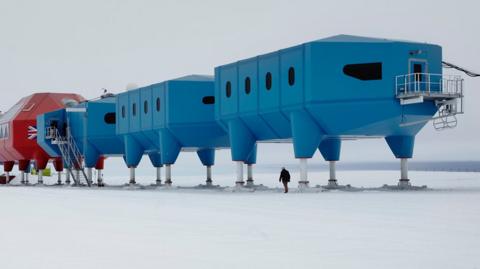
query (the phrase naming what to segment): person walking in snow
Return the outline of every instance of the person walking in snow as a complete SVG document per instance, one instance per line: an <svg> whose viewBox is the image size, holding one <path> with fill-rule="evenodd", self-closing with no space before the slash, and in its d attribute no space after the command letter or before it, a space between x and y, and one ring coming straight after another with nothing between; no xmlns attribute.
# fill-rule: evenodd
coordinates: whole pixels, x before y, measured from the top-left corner
<svg viewBox="0 0 480 269"><path fill-rule="evenodd" d="M289 171L284 168L286 167L282 167L281 174L280 172L279 182L282 182L284 187L284 193L288 193L288 184L290 181L290 175Z"/></svg>

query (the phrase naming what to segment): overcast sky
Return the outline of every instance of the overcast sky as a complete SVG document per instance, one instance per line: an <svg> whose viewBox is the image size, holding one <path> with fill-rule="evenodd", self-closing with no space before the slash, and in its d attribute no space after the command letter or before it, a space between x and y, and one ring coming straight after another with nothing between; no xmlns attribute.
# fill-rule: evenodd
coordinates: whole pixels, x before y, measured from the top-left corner
<svg viewBox="0 0 480 269"><path fill-rule="evenodd" d="M10 1L0 0L0 110L6 111L20 98L37 91L76 92L87 98L99 97L102 87L114 92L123 91L128 83L146 85L193 73L212 74L215 66L332 35L347 34L421 41L438 44L443 47L444 59L480 73L480 21L478 1L409 1L341 1L260 1L256 0L228 1L103 1L96 0L68 1L62 0L24 1L20 0ZM437 133L429 123L417 137L414 159L419 160L480 160L479 124L480 79L466 77L466 114L458 117L459 123L456 129ZM344 143L342 159L349 161L394 161L393 156L383 140L364 140ZM292 145L268 145L259 147L259 162L293 162ZM220 161L228 162L230 156L226 150L219 154ZM189 162L196 158L194 154L181 157L180 162ZM317 153L315 161L323 162Z"/></svg>

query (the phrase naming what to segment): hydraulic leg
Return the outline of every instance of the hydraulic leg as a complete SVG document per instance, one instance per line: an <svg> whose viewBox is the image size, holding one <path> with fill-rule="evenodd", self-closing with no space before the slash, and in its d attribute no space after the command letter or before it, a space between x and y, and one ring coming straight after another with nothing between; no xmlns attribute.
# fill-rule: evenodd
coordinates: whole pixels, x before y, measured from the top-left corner
<svg viewBox="0 0 480 269"><path fill-rule="evenodd" d="M130 179L129 184L132 185L136 184L135 175L135 167L131 167L129 168L130 170Z"/></svg>
<svg viewBox="0 0 480 269"><path fill-rule="evenodd" d="M15 164L15 162L11 161L6 161L8 162L4 162L3 165L6 178L6 183L4 184L9 184L10 174L10 173L12 170Z"/></svg>
<svg viewBox="0 0 480 269"><path fill-rule="evenodd" d="M171 174L171 164L167 164L165 168L166 178L165 184L166 186L170 186L172 185Z"/></svg>
<svg viewBox="0 0 480 269"><path fill-rule="evenodd" d="M253 170L252 172L253 165L251 164L247 164L247 187L250 187L254 185L253 174Z"/></svg>
<svg viewBox="0 0 480 269"><path fill-rule="evenodd" d="M406 158L401 158L400 160L401 176L398 185L400 187L410 187L411 185L408 176L408 159Z"/></svg>
<svg viewBox="0 0 480 269"><path fill-rule="evenodd" d="M70 185L71 183L70 177L71 169L69 168L67 169L66 170L66 179L65 184Z"/></svg>
<svg viewBox="0 0 480 269"><path fill-rule="evenodd" d="M87 169L87 181L91 183L93 182L93 169L89 167Z"/></svg>
<svg viewBox="0 0 480 269"><path fill-rule="evenodd" d="M156 167L156 185L160 186L161 184L161 167Z"/></svg>
<svg viewBox="0 0 480 269"><path fill-rule="evenodd" d="M38 179L37 184L39 185L43 185L44 181L43 183L43 171L44 171L43 169L39 169L38 172Z"/></svg>
<svg viewBox="0 0 480 269"><path fill-rule="evenodd" d="M81 184L80 179L80 170L76 169L75 170L75 177L76 181L75 185L79 185Z"/></svg>
<svg viewBox="0 0 480 269"><path fill-rule="evenodd" d="M236 172L236 181L235 183L237 187L243 187L245 183L243 180L243 161L236 161L237 165Z"/></svg>
<svg viewBox="0 0 480 269"><path fill-rule="evenodd" d="M209 164L209 166L206 166L206 178L207 176L206 182L206 186L211 186L213 185L212 176L212 168Z"/></svg>
<svg viewBox="0 0 480 269"><path fill-rule="evenodd" d="M300 175L299 188L308 188L309 186L307 166L307 158L300 158Z"/></svg>
<svg viewBox="0 0 480 269"><path fill-rule="evenodd" d="M329 165L330 177L328 181L328 187L332 187L333 188L338 186L337 182L336 173L336 161L329 161Z"/></svg>
<svg viewBox="0 0 480 269"><path fill-rule="evenodd" d="M103 187L104 185L102 171L102 169L97 169L97 186L99 187Z"/></svg>
<svg viewBox="0 0 480 269"><path fill-rule="evenodd" d="M20 173L20 181L22 185L26 184L25 177L26 174L28 174L30 166L30 161L28 160L19 160L18 162L18 166Z"/></svg>

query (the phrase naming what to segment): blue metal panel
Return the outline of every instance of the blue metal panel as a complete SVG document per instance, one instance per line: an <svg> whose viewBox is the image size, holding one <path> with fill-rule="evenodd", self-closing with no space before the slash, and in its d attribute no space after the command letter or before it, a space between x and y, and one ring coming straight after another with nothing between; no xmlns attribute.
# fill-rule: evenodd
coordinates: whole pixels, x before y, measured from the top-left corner
<svg viewBox="0 0 480 269"><path fill-rule="evenodd" d="M129 119L128 115L130 115L130 108L128 98L128 93L122 93L118 95L117 96L117 102L116 107L117 105L116 115L117 121L116 119L117 125L117 134L124 134L129 132Z"/></svg>
<svg viewBox="0 0 480 269"><path fill-rule="evenodd" d="M147 86L149 87L145 87L140 90L140 109L139 113L141 116L141 128L143 131L152 129L153 117L153 115L155 107L153 102L152 101L152 86Z"/></svg>
<svg viewBox="0 0 480 269"><path fill-rule="evenodd" d="M279 59L279 53L272 53L266 55L260 56L258 60L259 62L259 111L262 113L266 113L274 111L279 111L280 107L280 92ZM271 88L267 90L267 75L269 72L271 75Z"/></svg>
<svg viewBox="0 0 480 269"><path fill-rule="evenodd" d="M430 73L441 73L441 49L438 45L349 36L337 36L323 39L216 68L216 96L222 100L217 106L216 118L228 130L232 145L232 155L235 160L246 160L247 152L252 145L251 139L262 140L293 138L296 157L311 157L322 140L328 137L338 139L344 136L368 136L403 137L399 139L389 139L389 145L403 156L409 155L408 144L413 147L413 143L400 143L403 151L397 149L396 141L414 141L404 137L412 137L423 127L424 123L401 127L402 122L409 121L428 120L434 115L437 109L432 101L426 101L420 104L401 106L395 95L395 76L412 72L412 60L423 62L422 71ZM353 65L373 63L380 68L381 73L375 73L375 79L364 79L346 70ZM225 82L234 80L235 73L240 74L238 79L240 104L238 111L234 98L229 100L225 98ZM252 87L251 96L244 94L244 77L255 72L254 59L258 59L257 87ZM325 142L323 148L329 159L336 159L334 148L338 144ZM269 71L271 75L271 90L266 90L266 75ZM255 108L255 100L249 100L258 89L258 114ZM289 69L294 67L294 83Z"/></svg>
<svg viewBox="0 0 480 269"><path fill-rule="evenodd" d="M214 85L213 80L207 81L198 81L174 80L166 82L167 118L167 128L181 145L185 147L216 147L225 146L228 142L227 135L217 123L214 118L214 104L204 103L204 98L214 97Z"/></svg>
<svg viewBox="0 0 480 269"><path fill-rule="evenodd" d="M117 121L116 113L116 98L113 97L87 103L87 120L86 141L91 149L89 150L94 150L98 156L95 160L91 160L91 166L95 165L97 160L100 155L123 154L123 148L121 138L116 133L116 119ZM109 116L111 117L115 117L115 122L107 121Z"/></svg>
<svg viewBox="0 0 480 269"><path fill-rule="evenodd" d="M54 157L60 157L61 155L60 151L57 146L52 144L50 139L46 139L46 128L51 127L54 122L61 132L65 123L65 109L61 109L57 110L38 115L37 118L37 142L48 155Z"/></svg>
<svg viewBox="0 0 480 269"><path fill-rule="evenodd" d="M257 58L252 58L238 63L238 81L239 87L238 91L239 99L239 111L241 114L245 114L249 112L253 113L257 113L258 111L259 85L258 84L258 69ZM247 94L246 86L246 82L248 78L250 82L250 90Z"/></svg>
<svg viewBox="0 0 480 269"><path fill-rule="evenodd" d="M128 115L129 121L129 131L132 132L140 132L141 112L140 92L139 88L135 90L131 90L128 92L129 104L129 111Z"/></svg>
<svg viewBox="0 0 480 269"><path fill-rule="evenodd" d="M167 124L176 124L199 123L207 121L214 121L213 115L214 111L214 104L203 104L203 98L211 96L214 96L213 91L214 86L213 81L206 82L186 81L174 81L167 81L166 97L167 103Z"/></svg>
<svg viewBox="0 0 480 269"><path fill-rule="evenodd" d="M294 107L298 108L303 105L304 95L304 77L305 73L304 66L304 46L298 46L292 48L281 51L281 69L280 78L281 94L282 110L286 111L290 110ZM293 81L289 81L290 77L290 72L294 73L293 74ZM289 84L292 82L292 85Z"/></svg>
<svg viewBox="0 0 480 269"><path fill-rule="evenodd" d="M219 71L219 83L220 91L219 89L220 96L217 97L221 104L221 110L220 112L222 116L235 115L238 111L238 92L237 69L237 65L235 64L222 67ZM227 85L230 84L231 92L230 97L227 97Z"/></svg>
<svg viewBox="0 0 480 269"><path fill-rule="evenodd" d="M161 128L165 126L166 111L165 100L165 83L159 83L151 86L152 90L152 100L153 122L153 128ZM159 102L159 106L157 106L157 102Z"/></svg>

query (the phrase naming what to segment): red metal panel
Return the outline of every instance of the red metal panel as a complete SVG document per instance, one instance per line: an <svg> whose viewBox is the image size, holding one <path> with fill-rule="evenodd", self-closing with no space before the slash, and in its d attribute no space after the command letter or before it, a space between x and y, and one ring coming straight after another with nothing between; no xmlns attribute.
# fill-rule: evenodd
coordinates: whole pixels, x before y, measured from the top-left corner
<svg viewBox="0 0 480 269"><path fill-rule="evenodd" d="M4 136L0 135L0 162L27 160L35 160L40 168L44 168L51 157L47 155L45 151L36 143L36 119L37 115L65 107L66 100L73 100L79 102L84 101L83 97L76 94L52 93L36 93L22 99L8 111L0 117L0 130L4 131ZM8 129L8 135L5 135L5 129Z"/></svg>

